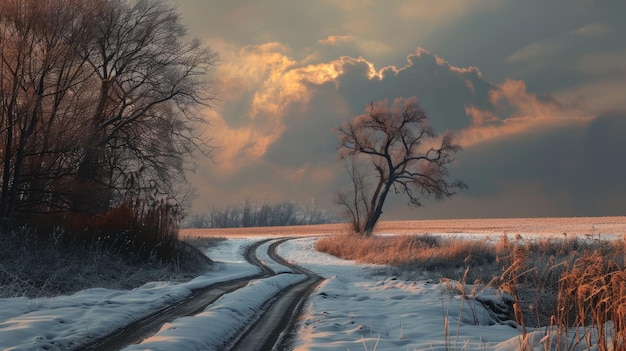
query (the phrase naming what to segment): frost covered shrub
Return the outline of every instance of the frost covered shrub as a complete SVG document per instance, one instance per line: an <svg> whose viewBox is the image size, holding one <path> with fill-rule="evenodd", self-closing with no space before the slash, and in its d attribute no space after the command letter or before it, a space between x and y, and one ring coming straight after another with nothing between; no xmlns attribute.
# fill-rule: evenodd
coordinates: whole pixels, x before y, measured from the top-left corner
<svg viewBox="0 0 626 351"><path fill-rule="evenodd" d="M5 235L3 244L0 248L0 298L25 296L30 297L48 297L71 293L88 288L99 287L117 289L131 289L152 281L186 281L206 271L211 263L206 256L201 255L188 244L180 244L185 253L180 255L180 259L174 262L164 262L154 259L141 259L109 250L104 250L94 245L87 247L63 243L61 232L57 230L54 237L42 240L37 233L32 230L22 228Z"/></svg>

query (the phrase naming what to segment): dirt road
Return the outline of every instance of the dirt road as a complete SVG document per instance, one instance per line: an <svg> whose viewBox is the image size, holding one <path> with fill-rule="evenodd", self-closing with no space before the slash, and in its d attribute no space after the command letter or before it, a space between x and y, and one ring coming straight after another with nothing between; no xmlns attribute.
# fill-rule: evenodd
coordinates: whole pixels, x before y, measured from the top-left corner
<svg viewBox="0 0 626 351"><path fill-rule="evenodd" d="M236 336L223 345L223 350L286 350L294 332L295 321L306 298L310 292L321 280L319 276L303 268L288 262L279 256L276 252L278 246L288 239L287 238L259 240L246 249L245 258L249 263L259 267L262 273L248 277L215 284L195 291L190 297L174 305L168 306L146 317L136 321L111 334L82 347L81 350L118 350L132 344L138 343L157 332L164 324L180 317L194 315L200 313L222 296L245 286L253 279L262 279L278 274L259 258L257 252L262 247L267 247L267 255L273 262L273 266L278 265L283 266L294 274L305 274L307 279L284 290L266 303L261 310L255 321L242 328ZM265 244L271 242L269 246Z"/></svg>

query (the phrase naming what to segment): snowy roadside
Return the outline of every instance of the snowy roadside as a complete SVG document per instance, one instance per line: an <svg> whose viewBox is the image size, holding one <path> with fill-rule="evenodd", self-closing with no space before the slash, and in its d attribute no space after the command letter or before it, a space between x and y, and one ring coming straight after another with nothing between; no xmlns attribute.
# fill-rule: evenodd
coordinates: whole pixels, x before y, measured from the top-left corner
<svg viewBox="0 0 626 351"><path fill-rule="evenodd" d="M243 288L223 296L201 313L193 316L179 318L163 326L157 334L145 340L141 343L124 349L129 351L134 350L150 350L154 351L163 350L217 350L233 337L249 323L253 322L264 303L289 286L304 280L307 276L298 274L280 274L272 277L253 281Z"/></svg>
<svg viewBox="0 0 626 351"><path fill-rule="evenodd" d="M42 299L14 298L0 299L0 350L69 350L108 334L129 323L188 296L192 290L225 281L256 274L259 270L245 261L243 257L244 247L255 240L242 239L226 241L210 253L211 257L220 262L214 269L201 276L186 283L156 282L146 284L141 287L129 291L96 288L84 290L71 295Z"/></svg>
<svg viewBox="0 0 626 351"><path fill-rule="evenodd" d="M381 267L373 265L358 265L351 261L341 260L314 250L315 239L305 238L288 241L279 248L279 254L287 259L314 271L327 279L312 293L298 329L298 337L294 346L294 351L351 350L485 350L510 351L521 350L522 332L506 324L498 323L495 317L476 301L463 299L450 284L428 281L405 281L392 277L374 279ZM546 350L541 342L545 335L545 330L541 329L531 334L528 350ZM497 303L501 298L495 290L489 289L482 292L482 299L489 299Z"/></svg>

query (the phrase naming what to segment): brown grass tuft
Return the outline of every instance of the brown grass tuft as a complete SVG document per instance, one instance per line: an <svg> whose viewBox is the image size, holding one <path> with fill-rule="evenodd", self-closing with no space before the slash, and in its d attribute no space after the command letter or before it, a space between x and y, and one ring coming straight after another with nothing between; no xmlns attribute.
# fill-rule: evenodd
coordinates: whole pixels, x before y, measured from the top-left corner
<svg viewBox="0 0 626 351"><path fill-rule="evenodd" d="M490 265L495 262L496 257L492 250L488 249L486 240L472 241L449 239L431 235L414 235L380 236L376 235L369 237L365 237L354 234L341 235L324 237L317 240L316 245L317 250L345 259L354 260L361 263L386 264L408 270L421 270L438 271L457 270L460 275L465 267L470 266Z"/></svg>

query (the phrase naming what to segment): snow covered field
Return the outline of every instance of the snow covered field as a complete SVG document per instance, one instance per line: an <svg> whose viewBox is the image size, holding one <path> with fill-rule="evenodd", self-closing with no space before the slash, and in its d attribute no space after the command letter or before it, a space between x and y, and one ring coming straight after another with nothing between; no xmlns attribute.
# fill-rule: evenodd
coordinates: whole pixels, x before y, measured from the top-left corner
<svg viewBox="0 0 626 351"><path fill-rule="evenodd" d="M521 332L509 325L496 323L494 317L475 301L462 299L448 284L435 281L405 281L392 277L376 275L385 267L357 264L317 252L313 249L315 238L304 237L288 241L279 247L280 255L313 271L326 278L311 296L300 325L294 350L501 350L520 350ZM106 334L134 319L188 295L190 289L257 273L258 269L248 264L243 258L243 248L261 237L240 237L225 241L221 246L211 249L207 254L220 264L212 271L187 283L154 282L130 291L90 289L72 295L45 299L12 298L0 300L0 350L67 350ZM244 323L253 316L264 301L277 291L304 278L294 274L280 274L272 278L254 281L234 294L226 295L197 316L181 318L165 325L159 333L141 344L132 346L128 350L197 350L216 349L240 323ZM626 222L622 219L612 220L610 227L604 227L600 220L594 219L578 226L583 229L576 235L621 236L626 235ZM530 344L532 350L544 350L545 334L542 328L534 334ZM486 290L484 298L497 301L501 298L494 290ZM502 236L501 226L491 231L483 230L484 235ZM454 229L440 231L461 235L463 231ZM556 235L562 229L555 226L550 233ZM530 236L533 230L520 231Z"/></svg>

